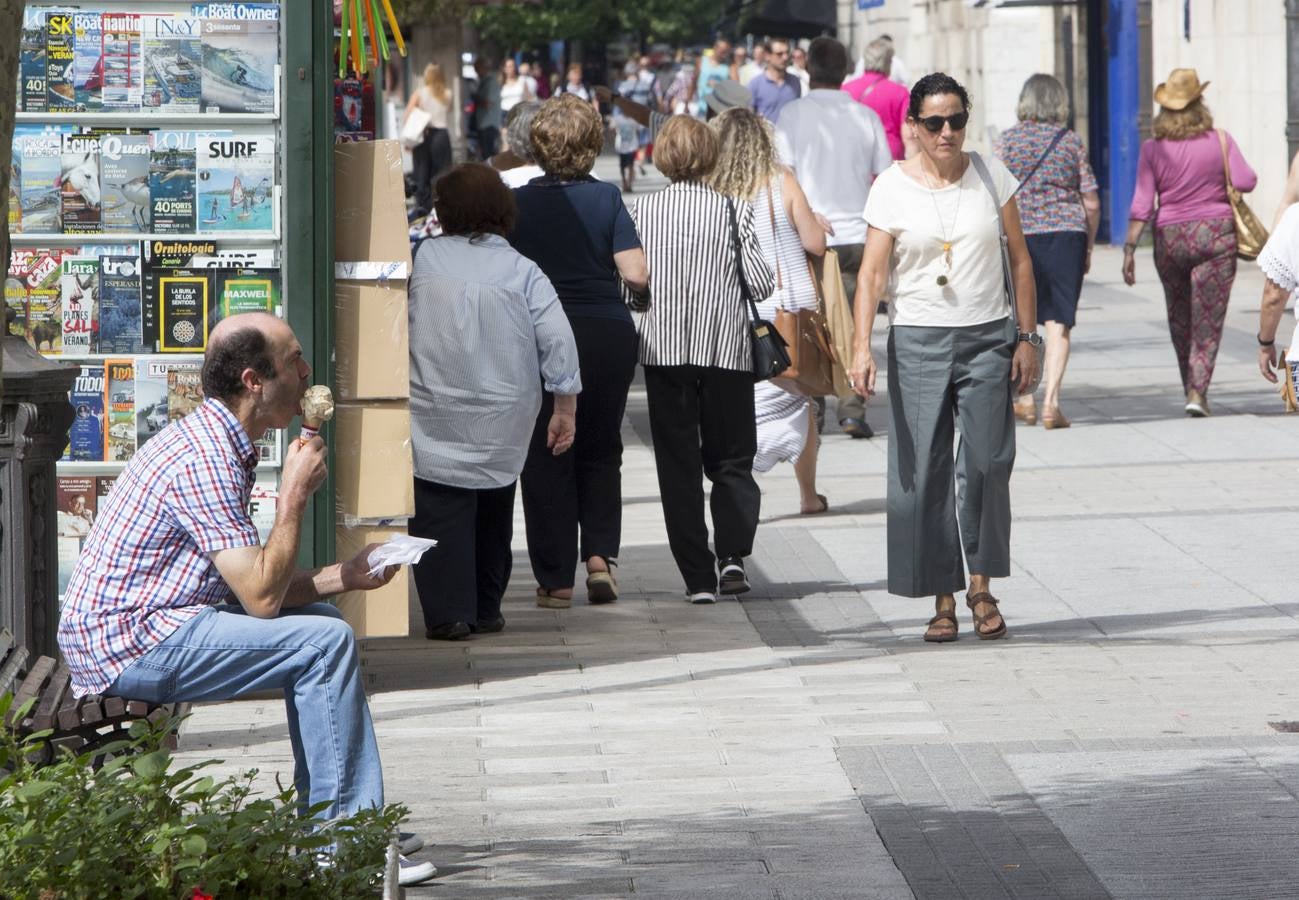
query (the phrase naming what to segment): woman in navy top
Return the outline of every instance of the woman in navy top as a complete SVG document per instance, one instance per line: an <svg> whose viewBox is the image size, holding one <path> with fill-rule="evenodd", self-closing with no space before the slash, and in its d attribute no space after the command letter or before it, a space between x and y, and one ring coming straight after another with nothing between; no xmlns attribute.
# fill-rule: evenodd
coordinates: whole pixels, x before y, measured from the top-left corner
<svg viewBox="0 0 1299 900"><path fill-rule="evenodd" d="M610 568L617 560L621 527L621 424L637 358L637 333L622 297L620 281L634 292L643 292L649 284L644 252L617 187L591 178L590 169L603 146L604 130L599 114L575 95L566 94L547 100L531 125L532 150L545 175L515 190L519 220L508 238L512 246L539 266L555 288L576 338L584 388L578 400L576 439L571 452L557 457L546 448L546 429L554 400L546 393L521 478L530 561L538 584L538 605L549 609L570 607L579 553L587 568L588 599L595 604L615 601L618 592Z"/></svg>

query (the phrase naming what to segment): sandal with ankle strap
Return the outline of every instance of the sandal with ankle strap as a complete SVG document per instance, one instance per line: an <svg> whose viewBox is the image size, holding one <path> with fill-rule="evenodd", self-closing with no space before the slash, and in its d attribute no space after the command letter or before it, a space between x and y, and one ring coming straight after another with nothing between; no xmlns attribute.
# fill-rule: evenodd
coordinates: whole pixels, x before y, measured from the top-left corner
<svg viewBox="0 0 1299 900"><path fill-rule="evenodd" d="M988 640L1002 638L1007 634L1008 629L1004 618L999 612L999 600L986 591L971 595L967 594L966 603L973 615L976 636L982 640ZM980 616L975 610L976 606L981 603L989 603L994 606L994 612ZM1001 624L998 628L984 631L983 626L994 617L1001 618Z"/></svg>
<svg viewBox="0 0 1299 900"><path fill-rule="evenodd" d="M928 627L923 636L923 641L936 643L955 642L958 638L959 625L954 610L950 613L939 613L929 620Z"/></svg>

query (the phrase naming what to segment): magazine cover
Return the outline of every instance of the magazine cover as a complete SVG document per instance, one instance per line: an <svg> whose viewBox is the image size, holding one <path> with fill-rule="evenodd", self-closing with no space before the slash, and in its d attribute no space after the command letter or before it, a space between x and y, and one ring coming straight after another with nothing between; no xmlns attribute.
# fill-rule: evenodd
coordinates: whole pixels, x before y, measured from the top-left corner
<svg viewBox="0 0 1299 900"><path fill-rule="evenodd" d="M135 374L135 422L137 451L149 439L160 432L168 423L167 399L169 362L164 359L144 357L136 359Z"/></svg>
<svg viewBox="0 0 1299 900"><path fill-rule="evenodd" d="M191 15L204 18L277 21L280 16L279 4L273 3L243 2L194 2L191 7Z"/></svg>
<svg viewBox="0 0 1299 900"><path fill-rule="evenodd" d="M25 280L27 299L26 339L38 351L47 355L58 355L61 351L63 325L60 300L61 286L61 271L60 264L63 251L59 249L41 248L23 252L27 262Z"/></svg>
<svg viewBox="0 0 1299 900"><path fill-rule="evenodd" d="M101 461L104 457L104 429L105 371L103 365L83 365L75 381L69 399L75 413L69 434L69 446L64 458L79 461Z"/></svg>
<svg viewBox="0 0 1299 900"><path fill-rule="evenodd" d="M83 544L94 523L96 508L96 486L94 476L57 476L56 483L58 564L59 596L64 593L69 583Z"/></svg>
<svg viewBox="0 0 1299 900"><path fill-rule="evenodd" d="M203 232L258 231L271 232L274 227L274 138L269 135L238 137L212 135L198 143L198 231Z"/></svg>
<svg viewBox="0 0 1299 900"><path fill-rule="evenodd" d="M185 112L199 112L200 104L202 60L201 19L192 17L160 15L147 17L143 23L145 30L142 46L143 62L143 85L142 104L146 111Z"/></svg>
<svg viewBox="0 0 1299 900"><path fill-rule="evenodd" d="M60 181L62 158L62 142L67 130L62 128L25 131L22 142L21 187L22 224L24 233L59 233L61 226L61 204Z"/></svg>
<svg viewBox="0 0 1299 900"><path fill-rule="evenodd" d="M110 359L105 362L105 413L106 417L105 460L113 462L127 462L134 455L136 448L135 369L135 359Z"/></svg>
<svg viewBox="0 0 1299 900"><path fill-rule="evenodd" d="M275 111L276 83L275 73L278 62L279 27L277 21L264 19L221 19L208 17L202 20L202 54L203 66L201 96L203 109L208 112L251 113L270 113Z"/></svg>
<svg viewBox="0 0 1299 900"><path fill-rule="evenodd" d="M264 480L260 475L255 481L250 493L249 506L249 514L258 531L263 544L267 541L274 526L278 497L277 484L273 476Z"/></svg>
<svg viewBox="0 0 1299 900"><path fill-rule="evenodd" d="M142 101L141 16L135 13L104 12L101 23L102 41L101 67L103 72L102 107L105 111L139 111Z"/></svg>
<svg viewBox="0 0 1299 900"><path fill-rule="evenodd" d="M192 132L159 130L153 132L148 184L151 207L152 230L156 233L190 233L196 231L195 204L196 200L195 157L196 134Z"/></svg>
<svg viewBox="0 0 1299 900"><path fill-rule="evenodd" d="M97 510L101 512L104 508L104 501L109 496L118 477L117 475L98 475L96 479Z"/></svg>
<svg viewBox="0 0 1299 900"><path fill-rule="evenodd" d="M164 270L155 274L158 317L159 352L202 353L206 348L208 333L208 319L211 289L210 278L207 272L191 270Z"/></svg>
<svg viewBox="0 0 1299 900"><path fill-rule="evenodd" d="M73 25L73 14L69 12L48 12L46 16L46 69L47 111L71 112L76 110L75 88L74 84L75 40Z"/></svg>
<svg viewBox="0 0 1299 900"><path fill-rule="evenodd" d="M97 233L101 231L100 150L101 137L94 135L64 134L61 157L60 193L62 232L67 233Z"/></svg>
<svg viewBox="0 0 1299 900"><path fill-rule="evenodd" d="M98 352L108 354L128 354L153 350L144 346L141 316L141 271L139 258L131 255L106 255L99 258L99 325Z"/></svg>
<svg viewBox="0 0 1299 900"><path fill-rule="evenodd" d="M28 4L25 8L20 44L20 79L24 111L39 112L48 110L47 88L46 16L51 12L51 8Z"/></svg>
<svg viewBox="0 0 1299 900"><path fill-rule="evenodd" d="M268 429L261 438L253 443L259 454L259 463L271 466L279 466L281 462L281 442L284 431L280 429Z"/></svg>
<svg viewBox="0 0 1299 900"><path fill-rule="evenodd" d="M149 180L152 150L151 139L148 134L132 134L128 135L108 134L100 139L100 170L102 201L101 223L103 232L120 233L148 233L151 229L151 206Z"/></svg>
<svg viewBox="0 0 1299 900"><path fill-rule="evenodd" d="M98 328L97 307L100 262L98 256L86 256L66 254L61 259L60 293L62 312L62 351L64 355L83 355L98 352L97 333Z"/></svg>
<svg viewBox="0 0 1299 900"><path fill-rule="evenodd" d="M144 252L143 288L141 313L142 331L142 341L148 352L158 351L159 323L158 276L170 274L169 269L194 269L193 260L200 257L205 258L217 253L216 242L208 240L156 240L141 244Z"/></svg>
<svg viewBox="0 0 1299 900"><path fill-rule="evenodd" d="M74 61L73 72L75 104L78 112L99 111L102 107L103 69L102 64L102 11L74 12L73 19L74 41Z"/></svg>
<svg viewBox="0 0 1299 900"><path fill-rule="evenodd" d="M168 421L173 422L186 416L200 405L203 401L200 363L181 363L173 362L168 365L167 378L167 396L166 400Z"/></svg>
<svg viewBox="0 0 1299 900"><path fill-rule="evenodd" d="M31 255L30 251L14 249L11 254L4 285L5 321L8 325L7 333L26 339L27 308L27 298L26 277Z"/></svg>
<svg viewBox="0 0 1299 900"><path fill-rule="evenodd" d="M214 290L215 300L213 304L212 325L229 316L247 312L259 311L278 315L281 305L280 290L280 271L276 269L216 269L214 273Z"/></svg>
<svg viewBox="0 0 1299 900"><path fill-rule="evenodd" d="M204 255L194 254L183 267L192 268L259 268L276 269L279 265L275 248L242 246L221 248L213 253Z"/></svg>

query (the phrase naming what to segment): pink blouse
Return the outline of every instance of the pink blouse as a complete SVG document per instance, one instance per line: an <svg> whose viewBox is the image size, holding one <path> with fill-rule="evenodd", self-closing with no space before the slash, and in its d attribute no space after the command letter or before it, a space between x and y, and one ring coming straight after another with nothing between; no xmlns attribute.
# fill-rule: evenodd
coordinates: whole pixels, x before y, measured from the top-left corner
<svg viewBox="0 0 1299 900"><path fill-rule="evenodd" d="M1130 219L1152 221L1161 226L1178 223L1231 217L1232 213L1227 197L1218 132L1212 130L1197 137L1179 141L1150 139L1143 143L1140 152L1136 186L1130 209ZM1233 138L1226 134L1232 183L1241 192L1251 192L1257 184L1257 175L1245 160Z"/></svg>

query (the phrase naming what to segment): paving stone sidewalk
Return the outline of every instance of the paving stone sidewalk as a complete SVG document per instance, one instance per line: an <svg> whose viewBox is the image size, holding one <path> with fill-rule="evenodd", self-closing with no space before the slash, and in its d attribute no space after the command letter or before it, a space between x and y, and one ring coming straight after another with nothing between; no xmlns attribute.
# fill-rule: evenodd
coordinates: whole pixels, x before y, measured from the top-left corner
<svg viewBox="0 0 1299 900"><path fill-rule="evenodd" d="M818 483L833 505L828 515L800 518L789 466L762 477L764 521L751 567L756 589L744 599L701 608L685 604L665 539L641 388L633 388L625 436L622 598L613 607L589 607L580 589L571 611L537 610L518 518L515 574L505 605L506 631L455 645L410 638L366 642L362 653L391 799L406 803L442 874L410 897L1294 897L1299 879L1299 743L1268 723L1299 719L1293 645L1299 634L1288 528L1295 503L1293 427L1253 367L1260 279L1242 265L1206 420L1185 420L1153 266L1143 252L1135 290L1118 283L1119 255L1102 248L1084 297L1064 401L1075 426L1066 432L1019 427L1012 576L995 584L1013 633L1005 642L978 642L965 616L958 644L932 647L918 640L931 607L885 593L883 498L888 417L883 395L867 412L879 436L867 442L826 434ZM280 703L249 701L201 707L185 733L182 756L288 775L291 762Z"/></svg>

